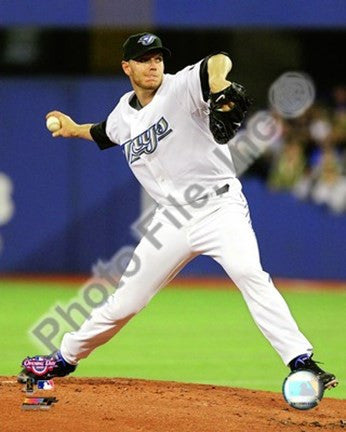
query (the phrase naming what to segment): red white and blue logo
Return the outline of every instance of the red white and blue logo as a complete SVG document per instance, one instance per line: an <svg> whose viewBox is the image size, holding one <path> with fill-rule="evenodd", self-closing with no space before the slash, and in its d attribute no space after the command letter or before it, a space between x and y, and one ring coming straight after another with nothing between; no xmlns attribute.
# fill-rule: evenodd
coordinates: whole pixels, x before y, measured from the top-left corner
<svg viewBox="0 0 346 432"><path fill-rule="evenodd" d="M38 380L37 383L37 389L42 390L53 390L54 388L54 381L52 380Z"/></svg>
<svg viewBox="0 0 346 432"><path fill-rule="evenodd" d="M42 376L53 370L56 366L56 361L53 357L49 358L42 356L36 356L34 357L28 357L23 360L22 365L28 372L32 372L34 374L38 376Z"/></svg>

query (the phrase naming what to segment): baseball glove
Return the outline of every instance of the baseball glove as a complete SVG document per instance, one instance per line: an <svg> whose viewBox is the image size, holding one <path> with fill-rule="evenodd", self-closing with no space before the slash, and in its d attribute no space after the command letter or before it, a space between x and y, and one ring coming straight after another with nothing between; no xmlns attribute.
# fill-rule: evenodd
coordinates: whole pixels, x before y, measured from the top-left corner
<svg viewBox="0 0 346 432"><path fill-rule="evenodd" d="M237 131L245 118L248 109L251 103L250 99L248 98L244 87L238 83L232 82L230 86L223 90L217 93L210 93L209 98L209 127L215 140L219 144L226 144L230 139L234 137ZM230 111L224 111L222 107L225 105L229 104L232 102Z"/></svg>

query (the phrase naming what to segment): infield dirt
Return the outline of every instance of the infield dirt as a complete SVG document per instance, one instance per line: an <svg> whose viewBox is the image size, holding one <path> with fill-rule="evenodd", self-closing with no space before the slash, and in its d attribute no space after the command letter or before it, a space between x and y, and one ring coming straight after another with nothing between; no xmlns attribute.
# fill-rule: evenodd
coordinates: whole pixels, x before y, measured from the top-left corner
<svg viewBox="0 0 346 432"><path fill-rule="evenodd" d="M303 432L323 430L342 430L346 425L346 401L325 397L317 408L307 411L298 411L288 406L280 394L268 392L217 386L117 378L112 379L86 378L55 379L55 390L41 393L37 391L33 396L55 396L59 400L49 411L24 411L20 408L26 394L22 390L22 385L17 384L14 377L0 377L0 394L1 398L0 419L0 432L46 432L52 430L63 432L131 432L135 431L166 432L251 432L292 431Z"/></svg>

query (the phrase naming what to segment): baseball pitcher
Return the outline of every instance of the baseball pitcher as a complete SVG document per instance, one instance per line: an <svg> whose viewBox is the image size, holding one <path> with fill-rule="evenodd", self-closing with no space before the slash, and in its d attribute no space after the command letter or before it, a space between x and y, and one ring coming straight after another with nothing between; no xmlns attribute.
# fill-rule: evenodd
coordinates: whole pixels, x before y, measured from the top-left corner
<svg viewBox="0 0 346 432"><path fill-rule="evenodd" d="M131 35L123 45L122 69L131 82L133 90L123 95L106 120L97 124L78 124L65 114L58 111L48 112L47 117L54 116L59 119L61 127L53 133L53 137L76 137L95 141L101 150L121 146L130 168L140 183L157 203L158 207L145 235L133 253L141 264L135 275L125 271L118 288L105 304L94 310L78 331L65 334L60 349L47 357L56 359L56 367L42 378L48 379L69 374L74 371L80 361L88 356L94 349L110 340L135 315L145 307L153 296L163 287L190 261L198 255L208 255L221 265L240 290L254 320L261 331L291 370L310 369L317 373L327 389L338 383L333 374L322 370L312 359L312 345L300 331L284 300L274 285L269 274L262 269L256 237L252 227L247 203L236 175L229 149L225 144L234 136L244 119L250 103L243 86L228 79L233 64L227 53L219 52L181 70L173 75L164 73L164 59L171 53L156 35L148 33ZM25 367L18 377L18 381L25 382L28 376L35 378ZM229 160L228 165L221 161L216 148Z"/></svg>

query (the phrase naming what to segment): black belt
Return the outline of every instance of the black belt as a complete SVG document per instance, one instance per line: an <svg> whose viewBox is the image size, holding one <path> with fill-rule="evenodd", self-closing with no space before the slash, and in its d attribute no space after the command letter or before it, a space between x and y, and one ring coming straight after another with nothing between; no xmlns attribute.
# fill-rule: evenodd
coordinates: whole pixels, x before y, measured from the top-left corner
<svg viewBox="0 0 346 432"><path fill-rule="evenodd" d="M228 192L229 188L229 184L225 184L225 185L215 191L215 195L219 196L220 195L224 194L224 193ZM207 199L209 197L214 196L214 193L210 194L203 195L203 196L196 199L196 200Z"/></svg>
<svg viewBox="0 0 346 432"><path fill-rule="evenodd" d="M225 184L224 186L220 188L215 191L216 195L220 195L224 193L228 192L229 188L229 184Z"/></svg>

